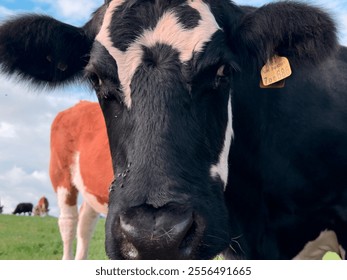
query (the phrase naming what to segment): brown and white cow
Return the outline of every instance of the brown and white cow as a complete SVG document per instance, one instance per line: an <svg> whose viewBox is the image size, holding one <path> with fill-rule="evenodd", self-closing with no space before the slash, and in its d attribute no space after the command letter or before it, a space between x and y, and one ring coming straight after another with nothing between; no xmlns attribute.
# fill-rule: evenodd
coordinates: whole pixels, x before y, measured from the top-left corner
<svg viewBox="0 0 347 280"><path fill-rule="evenodd" d="M58 197L58 204L60 209L59 226L64 248L63 259L74 259L72 244L77 232L77 246L75 259L83 259L87 258L89 242L91 238L100 213L106 214L107 210L108 196L108 187L112 181L113 173L108 140L104 120L99 105L95 103L83 101L73 107L59 113L52 124L51 131L51 146L50 175L52 183ZM79 192L83 198L83 203L78 214L77 196Z"/></svg>
<svg viewBox="0 0 347 280"><path fill-rule="evenodd" d="M42 196L39 200L37 205L34 208L33 212L35 216L46 216L48 214L49 210L49 204L48 199L44 196Z"/></svg>

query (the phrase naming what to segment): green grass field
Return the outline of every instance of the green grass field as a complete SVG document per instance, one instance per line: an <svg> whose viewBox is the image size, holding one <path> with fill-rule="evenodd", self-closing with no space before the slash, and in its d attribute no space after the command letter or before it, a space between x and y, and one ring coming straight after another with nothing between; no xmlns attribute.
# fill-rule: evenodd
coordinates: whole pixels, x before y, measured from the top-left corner
<svg viewBox="0 0 347 280"><path fill-rule="evenodd" d="M58 260L62 258L63 249L59 231L57 218L51 217L24 216L4 215L0 215L0 260ZM107 259L104 247L104 231L105 219L99 219L93 238L90 245L89 254L89 259L96 260L100 260Z"/></svg>

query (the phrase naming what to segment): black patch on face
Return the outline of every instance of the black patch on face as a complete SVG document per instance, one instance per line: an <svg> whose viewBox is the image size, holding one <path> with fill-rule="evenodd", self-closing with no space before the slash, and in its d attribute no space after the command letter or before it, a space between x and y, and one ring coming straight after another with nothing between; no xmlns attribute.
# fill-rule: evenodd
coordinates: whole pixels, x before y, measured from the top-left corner
<svg viewBox="0 0 347 280"><path fill-rule="evenodd" d="M180 69L179 57L179 53L170 46L163 44L157 44L153 47L149 48L144 46L143 49L143 54L142 61L144 66L148 69L152 69L167 70L172 69L172 71L176 70L176 71Z"/></svg>
<svg viewBox="0 0 347 280"><path fill-rule="evenodd" d="M191 7L187 5L182 5L180 6L179 6L174 9L176 14L178 18L180 23L182 24L185 29L193 29L197 27L199 23L199 20L201 20L201 17L198 11Z"/></svg>
<svg viewBox="0 0 347 280"><path fill-rule="evenodd" d="M148 0L146 1L129 1L119 6L112 16L112 21L109 28L114 47L115 47L122 51L126 51L130 44L136 40L143 32L143 30L153 29L164 13L170 10L176 13L179 22L187 29L191 29L197 26L201 18L199 12L187 5L185 0L171 1L153 1Z"/></svg>

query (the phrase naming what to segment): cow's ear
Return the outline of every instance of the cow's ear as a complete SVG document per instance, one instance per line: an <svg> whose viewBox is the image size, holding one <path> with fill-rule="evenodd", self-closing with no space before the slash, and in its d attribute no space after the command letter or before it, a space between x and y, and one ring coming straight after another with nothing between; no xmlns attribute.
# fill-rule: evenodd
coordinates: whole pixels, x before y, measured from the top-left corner
<svg viewBox="0 0 347 280"><path fill-rule="evenodd" d="M50 17L38 15L27 15L15 18L4 23L0 27L0 65L2 72L10 74L17 74L23 78L39 85L47 85L52 87L72 81L80 76L83 68L88 62L92 41L85 33L84 29L75 27L56 20Z"/></svg>
<svg viewBox="0 0 347 280"><path fill-rule="evenodd" d="M237 50L242 52L243 57L247 57L252 59L257 62L258 66L263 64L275 55L279 55L288 57L292 63L304 64L311 63L319 63L336 51L338 46L335 24L329 15L317 8L294 2L279 2L266 5L258 9L252 10L245 14L236 30L234 30L234 38L233 42L236 46Z"/></svg>

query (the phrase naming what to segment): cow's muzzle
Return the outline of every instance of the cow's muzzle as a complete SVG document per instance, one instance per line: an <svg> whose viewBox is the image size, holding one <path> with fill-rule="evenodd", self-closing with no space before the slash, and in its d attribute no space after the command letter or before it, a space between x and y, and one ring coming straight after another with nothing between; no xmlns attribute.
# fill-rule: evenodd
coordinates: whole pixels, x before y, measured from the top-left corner
<svg viewBox="0 0 347 280"><path fill-rule="evenodd" d="M200 231L202 227L195 217L193 211L173 211L164 207L159 209L145 206L143 207L138 207L122 213L119 217L118 224L118 231L120 235L121 243L121 253L125 259L192 259L201 239Z"/></svg>

